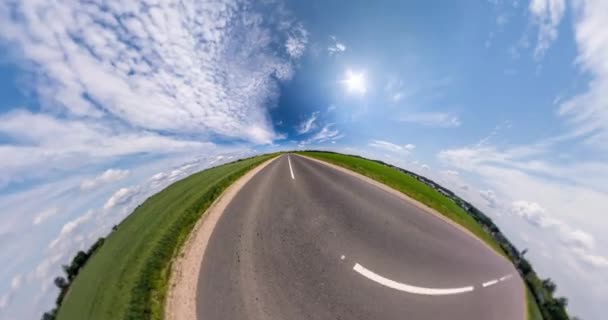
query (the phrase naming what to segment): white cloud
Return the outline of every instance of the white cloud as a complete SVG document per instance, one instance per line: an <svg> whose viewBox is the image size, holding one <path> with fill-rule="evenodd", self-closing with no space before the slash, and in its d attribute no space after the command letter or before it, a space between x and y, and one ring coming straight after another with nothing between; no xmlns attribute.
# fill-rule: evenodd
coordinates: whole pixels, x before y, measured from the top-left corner
<svg viewBox="0 0 608 320"><path fill-rule="evenodd" d="M547 50L558 35L558 27L564 14L566 7L565 0L532 0L528 8L534 23L539 27L537 44L534 55L538 59L542 58Z"/></svg>
<svg viewBox="0 0 608 320"><path fill-rule="evenodd" d="M41 212L37 215L35 217L33 221L33 225L38 225L42 223L51 217L57 214L58 212L58 208L54 207L53 207L46 209Z"/></svg>
<svg viewBox="0 0 608 320"><path fill-rule="evenodd" d="M321 143L329 141L336 141L344 137L344 134L340 132L340 130L332 128L335 126L332 124L328 124L324 126L320 130L312 136L312 137L301 142L302 145L310 144Z"/></svg>
<svg viewBox="0 0 608 320"><path fill-rule="evenodd" d="M35 68L36 91L47 108L61 106L61 112L77 117L97 119L117 118L136 128L180 134L213 134L260 143L269 143L276 137L267 113L267 104L273 102L278 93L278 83L274 79L288 80L293 72L292 59L302 53L302 39L294 41L296 35L305 35L306 31L297 24L292 28L283 29L284 10L274 10L269 4L262 15L253 6L241 4L239 0L211 3L166 1L154 4L110 2L102 6L92 3L68 1L13 1L3 2L0 6L0 36L11 42L16 54ZM291 57L282 57L273 47L289 42Z"/></svg>
<svg viewBox="0 0 608 320"><path fill-rule="evenodd" d="M331 55L332 55L344 52L347 48L346 45L338 41L335 36L330 36L331 43L330 44L327 49L330 56Z"/></svg>
<svg viewBox="0 0 608 320"><path fill-rule="evenodd" d="M541 176L550 176L556 179L568 181L604 192L608 192L608 187L604 182L608 177L608 165L600 162L579 162L560 165L546 161L542 158L551 155L549 143L542 142L535 144L501 149L483 144L474 146L442 150L438 155L439 159L444 162L467 170L471 170L479 166L497 166L520 170L526 173Z"/></svg>
<svg viewBox="0 0 608 320"><path fill-rule="evenodd" d="M115 207L115 206L124 204L131 200L131 199L141 191L139 187L132 187L128 188L121 188L114 193L106 202L104 205L104 209L110 209Z"/></svg>
<svg viewBox="0 0 608 320"><path fill-rule="evenodd" d="M608 258L602 256L580 252L579 257L580 259L589 265L595 268L600 269L604 269L608 268Z"/></svg>
<svg viewBox="0 0 608 320"><path fill-rule="evenodd" d="M606 15L608 11L608 2L603 0L574 1L574 26L578 52L577 62L582 69L590 75L591 79L587 89L582 93L564 101L560 104L559 115L566 117L574 129L572 133L576 136L585 137L585 141L588 145L604 151L608 150L608 101L605 97L608 90L608 42L608 28L605 27Z"/></svg>
<svg viewBox="0 0 608 320"><path fill-rule="evenodd" d="M83 190L88 190L96 188L103 185L121 180L128 176L130 170L113 169L109 169L101 174L95 177L90 179L86 179L81 183L80 188Z"/></svg>
<svg viewBox="0 0 608 320"><path fill-rule="evenodd" d="M496 195L493 190L480 190L479 193L481 197L485 200L488 207L492 208L496 208L497 206L497 200Z"/></svg>
<svg viewBox="0 0 608 320"><path fill-rule="evenodd" d="M89 210L88 212L66 223L62 228L58 236L49 244L49 248L52 249L56 247L60 244L65 241L70 241L71 236L79 227L87 222L92 218L94 214L94 210Z"/></svg>
<svg viewBox="0 0 608 320"><path fill-rule="evenodd" d="M396 153L407 154L408 154L416 147L412 144L400 145L392 143L387 141L379 140L372 140L369 144L369 146L385 150Z"/></svg>
<svg viewBox="0 0 608 320"><path fill-rule="evenodd" d="M562 223L559 228L560 239L563 244L569 247L574 248L579 248L585 250L592 250L595 246L595 240L593 236L588 233L578 229L573 229L569 227Z"/></svg>
<svg viewBox="0 0 608 320"><path fill-rule="evenodd" d="M437 112L424 112L420 113L413 113L405 115L399 118L399 121L403 122L412 123L425 126L449 128L458 127L462 124L458 116L447 113Z"/></svg>
<svg viewBox="0 0 608 320"><path fill-rule="evenodd" d="M521 200L519 200L512 203L512 208L513 212L523 218L529 223L535 226L540 227L547 227L557 224L551 217L546 214L546 210L537 203Z"/></svg>
<svg viewBox="0 0 608 320"><path fill-rule="evenodd" d="M308 41L308 32L304 29L302 25L298 25L297 27L293 29L286 42L285 46L288 53L291 57L296 59L302 56L305 52Z"/></svg>
<svg viewBox="0 0 608 320"><path fill-rule="evenodd" d="M16 290L20 288L22 284L23 280L23 276L20 274L18 274L14 276L11 281L11 287L10 285L11 290Z"/></svg>
<svg viewBox="0 0 608 320"><path fill-rule="evenodd" d="M109 125L101 121L80 121L68 119L61 119L45 114L36 114L26 111L16 111L0 116L0 133L14 140L14 144L0 145L0 157L4 163L0 170L0 187L11 182L43 177L60 172L71 172L78 168L109 160L113 158L144 153L164 154L190 151L198 149L214 150L216 146L212 143L184 140L164 136L148 131L129 131Z"/></svg>
<svg viewBox="0 0 608 320"><path fill-rule="evenodd" d="M318 112L313 112L310 116L310 117L303 121L296 127L296 131L300 134L305 134L316 128L316 126L315 122L319 116L319 112L317 111Z"/></svg>

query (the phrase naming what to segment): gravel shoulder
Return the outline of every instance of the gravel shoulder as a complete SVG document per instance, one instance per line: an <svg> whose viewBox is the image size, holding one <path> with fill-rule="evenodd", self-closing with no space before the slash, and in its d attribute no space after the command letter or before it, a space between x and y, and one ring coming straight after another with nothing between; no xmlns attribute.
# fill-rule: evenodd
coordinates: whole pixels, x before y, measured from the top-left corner
<svg viewBox="0 0 608 320"><path fill-rule="evenodd" d="M165 319L170 320L183 320L196 319L196 299L198 279L206 247L213 231L217 223L226 207L243 186L255 175L273 161L279 157L268 160L250 171L230 186L211 206L195 226L181 250L179 254L172 264L169 289L165 306Z"/></svg>

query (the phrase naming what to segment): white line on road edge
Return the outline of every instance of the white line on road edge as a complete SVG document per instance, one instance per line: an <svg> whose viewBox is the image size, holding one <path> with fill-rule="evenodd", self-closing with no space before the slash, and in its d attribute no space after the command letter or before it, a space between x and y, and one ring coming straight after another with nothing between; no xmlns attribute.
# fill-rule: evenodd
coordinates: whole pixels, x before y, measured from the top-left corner
<svg viewBox="0 0 608 320"><path fill-rule="evenodd" d="M290 160L289 153L288 155L288 159L289 167L291 175L291 178L295 180L295 178L292 167Z"/></svg>
<svg viewBox="0 0 608 320"><path fill-rule="evenodd" d="M495 284L498 283L498 280L496 279L489 281L482 284L483 287L487 287Z"/></svg>
<svg viewBox="0 0 608 320"><path fill-rule="evenodd" d="M415 294L426 295L444 295L459 294L473 291L474 287L472 286L456 288L444 288L440 289L436 288L428 288L413 286L397 282L383 277L367 269L358 263L352 268L357 272L367 278L373 281L390 288L397 290Z"/></svg>

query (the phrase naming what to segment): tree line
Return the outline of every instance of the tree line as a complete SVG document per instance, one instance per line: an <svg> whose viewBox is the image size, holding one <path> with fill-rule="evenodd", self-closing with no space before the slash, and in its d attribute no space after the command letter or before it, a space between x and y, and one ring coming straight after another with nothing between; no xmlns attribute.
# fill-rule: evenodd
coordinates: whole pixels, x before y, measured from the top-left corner
<svg viewBox="0 0 608 320"><path fill-rule="evenodd" d="M105 243L105 237L101 237L86 251L78 251L77 253L69 265L63 265L62 268L66 276L59 276L54 279L54 284L59 290L59 294L55 302L55 307L42 315L42 320L52 320L56 319L57 313L64 298L68 292L73 281L92 255ZM115 227L112 229L116 229L116 225Z"/></svg>

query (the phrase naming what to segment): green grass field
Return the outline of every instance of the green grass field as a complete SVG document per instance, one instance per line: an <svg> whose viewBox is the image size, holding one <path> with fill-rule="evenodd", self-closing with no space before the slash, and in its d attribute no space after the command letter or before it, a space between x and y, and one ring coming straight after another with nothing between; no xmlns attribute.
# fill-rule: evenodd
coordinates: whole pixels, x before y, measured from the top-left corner
<svg viewBox="0 0 608 320"><path fill-rule="evenodd" d="M538 306L531 293L529 288L526 288L526 300L527 304L528 320L543 320L543 318L540 310Z"/></svg>
<svg viewBox="0 0 608 320"><path fill-rule="evenodd" d="M163 307L168 284L171 262L196 222L215 199L233 182L249 170L276 155L264 155L220 166L199 172L173 184L145 201L110 234L101 248L96 251L74 280L58 312L57 319L63 320L102 319L163 319Z"/></svg>
<svg viewBox="0 0 608 320"><path fill-rule="evenodd" d="M318 152L297 152L300 154L328 162L345 168L364 175L397 190L437 211L446 217L464 227L470 231L500 254L506 257L504 252L496 241L465 211L451 200L432 188L409 175L379 163L359 157L334 153ZM543 320L538 307L528 289L526 292L527 316L529 320Z"/></svg>

